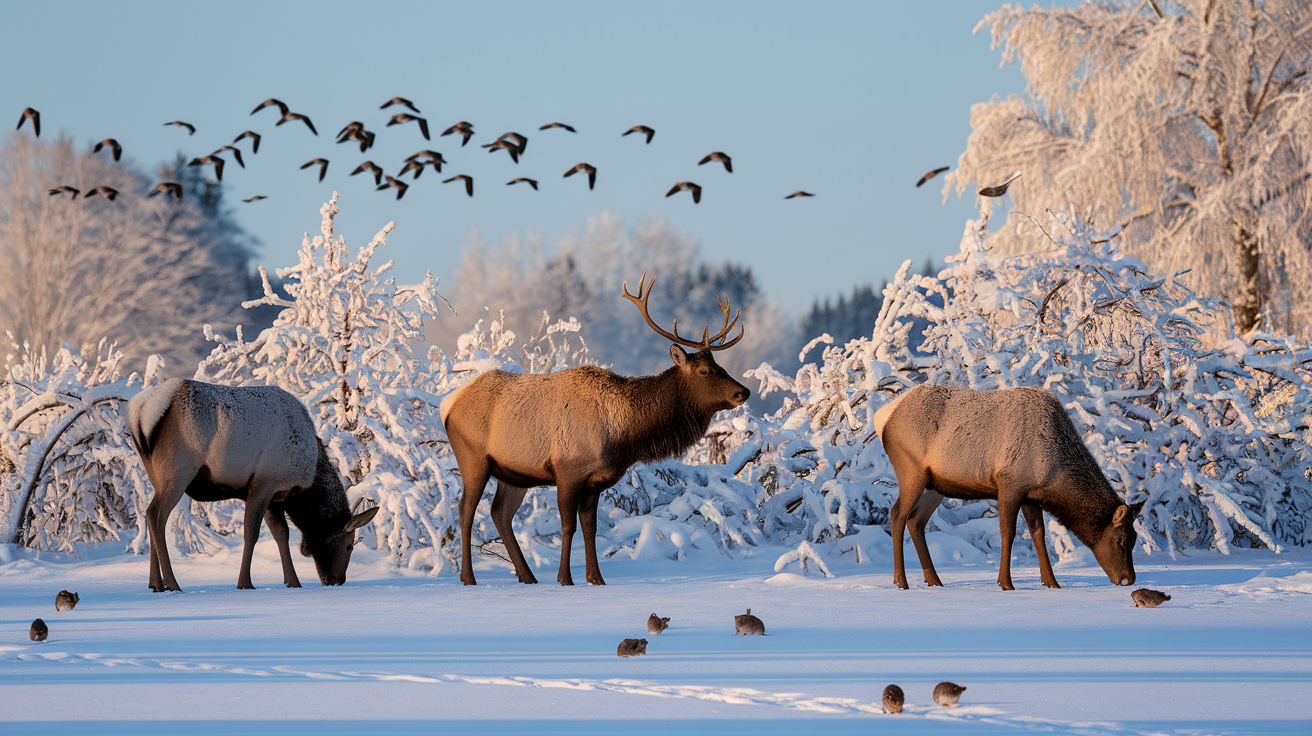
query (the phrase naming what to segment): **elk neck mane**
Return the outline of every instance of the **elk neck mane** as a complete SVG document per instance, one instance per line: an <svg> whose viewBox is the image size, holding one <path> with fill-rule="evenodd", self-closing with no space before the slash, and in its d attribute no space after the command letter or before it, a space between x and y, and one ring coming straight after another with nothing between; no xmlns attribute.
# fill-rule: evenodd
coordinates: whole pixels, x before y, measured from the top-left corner
<svg viewBox="0 0 1312 736"><path fill-rule="evenodd" d="M624 394L629 405L627 421L613 424L614 433L608 449L612 460L628 465L637 462L648 462L680 455L704 436L714 413L693 405L694 399L678 375L679 367L672 367L658 375L637 377L614 376L626 384Z"/></svg>
<svg viewBox="0 0 1312 736"><path fill-rule="evenodd" d="M302 534L302 552L308 552L307 543L323 541L335 532L343 529L351 516L346 494L335 467L329 458L322 440L318 440L318 457L314 483L312 489L300 489L290 494L283 504L286 513Z"/></svg>

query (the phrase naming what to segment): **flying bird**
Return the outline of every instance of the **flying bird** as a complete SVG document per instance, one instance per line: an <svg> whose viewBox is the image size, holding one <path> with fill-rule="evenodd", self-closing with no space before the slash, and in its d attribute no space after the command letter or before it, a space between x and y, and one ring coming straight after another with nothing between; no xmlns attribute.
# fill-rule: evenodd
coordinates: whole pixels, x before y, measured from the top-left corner
<svg viewBox="0 0 1312 736"><path fill-rule="evenodd" d="M425 161L414 160L407 163L399 172L397 176L399 177L410 171L414 171L414 180L418 179L429 162Z"/></svg>
<svg viewBox="0 0 1312 736"><path fill-rule="evenodd" d="M790 199L798 197L814 197L815 195L811 193L804 191L800 190L784 197L784 199Z"/></svg>
<svg viewBox="0 0 1312 736"><path fill-rule="evenodd" d="M405 113L398 113L391 118L387 124L388 127L413 121L418 122L423 137L427 140L431 140L429 134L427 121L425 118L419 117Z"/></svg>
<svg viewBox="0 0 1312 736"><path fill-rule="evenodd" d="M25 121L29 119L32 121L35 136L39 138L40 132L40 113L33 108L27 106L21 114L16 130L21 129Z"/></svg>
<svg viewBox="0 0 1312 736"><path fill-rule="evenodd" d="M249 198L241 200L245 203L249 203L268 198L264 195L256 195Z"/></svg>
<svg viewBox="0 0 1312 736"><path fill-rule="evenodd" d="M226 145L214 151L211 155L216 155L226 151L231 152L241 168L245 168L244 165L240 150L231 145Z"/></svg>
<svg viewBox="0 0 1312 736"><path fill-rule="evenodd" d="M690 181L683 181L674 185L665 196L668 198L680 191L690 191L695 204L700 202L702 187Z"/></svg>
<svg viewBox="0 0 1312 736"><path fill-rule="evenodd" d="M96 143L93 149L93 153L98 153L104 146L109 146L112 152L113 160L118 161L120 160L122 149L121 145L114 138L108 138Z"/></svg>
<svg viewBox="0 0 1312 736"><path fill-rule="evenodd" d="M328 159L320 158L315 158L299 167L303 170L314 165L319 165L320 169L318 181L322 182L326 174L329 163Z"/></svg>
<svg viewBox="0 0 1312 736"><path fill-rule="evenodd" d="M362 153L373 146L375 139L375 134L362 128L352 128L336 142L340 144L349 141L353 141L358 142Z"/></svg>
<svg viewBox="0 0 1312 736"><path fill-rule="evenodd" d="M81 190L67 185L63 185L55 188L53 188L48 191L49 195L53 196L68 192L72 194L72 199L76 199Z"/></svg>
<svg viewBox="0 0 1312 736"><path fill-rule="evenodd" d="M379 107L379 109L385 109L394 104L399 104L408 108L417 114L421 111L417 109L412 102L402 97L397 96L392 98Z"/></svg>
<svg viewBox="0 0 1312 736"><path fill-rule="evenodd" d="M444 136L457 133L463 137L462 144L463 148L474 133L472 124L468 122L462 121L449 128L440 135Z"/></svg>
<svg viewBox="0 0 1312 736"><path fill-rule="evenodd" d="M275 98L269 98L255 107L250 114L253 115L266 107L277 106L281 115L285 115L288 113L289 109L286 104Z"/></svg>
<svg viewBox="0 0 1312 736"><path fill-rule="evenodd" d="M359 121L352 121L342 128L337 135L339 141L344 140L348 133L353 130L364 130L364 124Z"/></svg>
<svg viewBox="0 0 1312 736"><path fill-rule="evenodd" d="M456 175L449 179L443 181L443 183L449 183L453 181L460 180L464 181L467 194L471 198L473 195L474 188L473 177L466 175Z"/></svg>
<svg viewBox="0 0 1312 736"><path fill-rule="evenodd" d="M499 150L506 150L514 162L518 164L518 159L519 151L517 146L514 142L504 139L499 139L491 143L482 145L482 147L489 149L489 153Z"/></svg>
<svg viewBox="0 0 1312 736"><path fill-rule="evenodd" d="M732 164L730 156L722 152L717 151L709 154L699 161L699 166L713 161L722 163L727 172L732 173Z"/></svg>
<svg viewBox="0 0 1312 736"><path fill-rule="evenodd" d="M1016 171L1009 179L1002 184L983 188L979 190L978 195L986 197L1002 197L1006 194L1011 183L1021 176L1021 171Z"/></svg>
<svg viewBox="0 0 1312 736"><path fill-rule="evenodd" d="M178 120L164 123L165 126L178 126L187 129L190 135L194 135L195 130L195 126L191 124Z"/></svg>
<svg viewBox="0 0 1312 736"><path fill-rule="evenodd" d="M118 190L111 187L102 185L94 188L87 192L84 196L84 198L89 198L94 195L101 194L105 196L109 201L114 201L119 192Z"/></svg>
<svg viewBox="0 0 1312 736"><path fill-rule="evenodd" d="M638 125L626 131L622 134L622 137L634 133L645 134L646 138L646 143L650 144L651 141L655 134L655 130L645 125Z"/></svg>
<svg viewBox="0 0 1312 736"><path fill-rule="evenodd" d="M572 133L578 132L572 126L558 122L544 125L539 127L539 130L545 130L553 128L562 128Z"/></svg>
<svg viewBox="0 0 1312 736"><path fill-rule="evenodd" d="M351 172L350 177L364 172L372 173L375 179L375 184L379 185L384 175L384 170L371 161L366 161L359 165L356 169Z"/></svg>
<svg viewBox="0 0 1312 736"><path fill-rule="evenodd" d="M182 184L176 182L166 181L158 184L148 192L147 197L149 198L161 193L174 196L180 201L184 195L184 189Z"/></svg>
<svg viewBox="0 0 1312 736"><path fill-rule="evenodd" d="M950 166L944 166L932 170L924 174L918 181L915 186L918 188L931 179L943 172L949 170Z"/></svg>
<svg viewBox="0 0 1312 736"><path fill-rule="evenodd" d="M446 162L441 153L429 150L423 150L411 155L404 160L407 164L422 157L427 157L429 160L423 163L433 165L436 171L440 173L442 165Z"/></svg>
<svg viewBox="0 0 1312 736"><path fill-rule="evenodd" d="M377 187L375 191L381 191L385 189L394 187L398 190L396 199L398 200L403 197L409 185L397 179L390 176L386 176L387 183Z"/></svg>
<svg viewBox="0 0 1312 736"><path fill-rule="evenodd" d="M525 177L519 177L507 182L507 185L513 185L520 182L527 182L535 191L538 190L538 183L536 180Z"/></svg>
<svg viewBox="0 0 1312 736"><path fill-rule="evenodd" d="M302 114L288 111L284 113L275 125L280 126L285 123L299 120L304 122L313 134L317 136L317 131L308 117Z"/></svg>
<svg viewBox="0 0 1312 736"><path fill-rule="evenodd" d="M528 140L527 137L513 131L500 135L497 140L513 139L517 147L517 152L522 155L525 151Z"/></svg>
<svg viewBox="0 0 1312 736"><path fill-rule="evenodd" d="M245 131L233 140L233 144L237 143L241 140L248 137L253 139L253 144L252 153L258 153L258 149L261 139L261 135L252 131L249 130Z"/></svg>
<svg viewBox="0 0 1312 736"><path fill-rule="evenodd" d="M596 168L588 163L579 163L573 167L564 174L565 179L576 173L586 172L588 176L589 186L590 190L594 188L596 176Z"/></svg>
<svg viewBox="0 0 1312 736"><path fill-rule="evenodd" d="M215 176L218 181L222 181L222 175L225 162L221 157L212 154L204 157L195 158L188 163L188 166L196 166L208 164L213 164L215 168Z"/></svg>

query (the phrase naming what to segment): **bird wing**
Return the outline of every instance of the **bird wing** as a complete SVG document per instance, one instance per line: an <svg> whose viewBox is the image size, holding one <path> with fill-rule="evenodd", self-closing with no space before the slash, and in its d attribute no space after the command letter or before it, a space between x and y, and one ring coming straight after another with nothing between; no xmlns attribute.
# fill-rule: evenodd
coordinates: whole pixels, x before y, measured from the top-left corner
<svg viewBox="0 0 1312 736"><path fill-rule="evenodd" d="M224 166L224 159L216 156L206 157L208 158L212 158L215 169L216 179L221 182L222 179L222 174Z"/></svg>
<svg viewBox="0 0 1312 736"><path fill-rule="evenodd" d="M298 119L302 120L312 132L313 134L317 136L317 131L308 117L308 116L298 114Z"/></svg>
<svg viewBox="0 0 1312 736"><path fill-rule="evenodd" d="M588 165L587 169L589 180L589 188L591 191L594 187L596 178L596 168Z"/></svg>
<svg viewBox="0 0 1312 736"><path fill-rule="evenodd" d="M655 130L644 126L645 130L643 131L646 135L646 143L649 144L652 140L654 136Z"/></svg>
<svg viewBox="0 0 1312 736"><path fill-rule="evenodd" d="M428 124L426 119L422 118L415 118L419 124L419 126L425 140L431 140L428 128Z"/></svg>
<svg viewBox="0 0 1312 736"><path fill-rule="evenodd" d="M940 173L946 171L951 167L944 166L932 170L924 174L917 182L915 186L920 187L925 183L936 176Z"/></svg>
<svg viewBox="0 0 1312 736"><path fill-rule="evenodd" d="M538 182L535 180L526 178L525 181L530 184L530 185L536 192L538 189Z"/></svg>
<svg viewBox="0 0 1312 736"><path fill-rule="evenodd" d="M276 105L279 109L282 115L286 115L289 109L286 104L274 98L269 98L255 107L251 114L252 115L267 107L274 106Z"/></svg>

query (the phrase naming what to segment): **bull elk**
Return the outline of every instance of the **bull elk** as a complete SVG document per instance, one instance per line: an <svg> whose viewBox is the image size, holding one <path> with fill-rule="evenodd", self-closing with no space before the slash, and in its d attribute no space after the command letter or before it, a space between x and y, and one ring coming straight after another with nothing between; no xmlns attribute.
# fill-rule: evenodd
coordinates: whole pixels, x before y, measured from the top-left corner
<svg viewBox="0 0 1312 736"><path fill-rule="evenodd" d="M682 453L704 435L715 412L743 405L751 393L716 363L713 353L734 346L744 334L726 340L742 313L730 318L731 304L719 299L725 323L715 336L706 329L700 342L679 336L676 319L671 333L658 326L648 314L649 284L644 295L645 272L635 295L629 293L625 282L623 297L635 304L652 330L675 343L669 348L673 366L656 376L628 377L588 365L548 374L513 374L494 369L473 379L441 401L441 417L462 475L464 493L460 505L462 540L461 581L467 585L477 584L472 567L471 537L475 513L489 478L498 479L490 513L521 583L536 583L513 533L512 520L529 486L556 485L563 544L557 582L573 586L570 568L571 545L577 522L582 525L588 584L605 585L598 566L595 540L599 499L634 463L653 461ZM688 354L681 346L698 350Z"/></svg>
<svg viewBox="0 0 1312 736"><path fill-rule="evenodd" d="M290 556L287 517L302 531L301 555L312 557L323 585L344 584L356 530L372 521L377 508L352 516L340 477L331 462L304 405L287 391L271 386L229 387L173 378L130 399L127 425L155 492L146 511L150 554L149 586L153 591L180 590L172 570L164 534L166 521L184 494L203 503L237 498L245 500L244 545L237 588L251 589L250 565L263 518L278 545L286 586L301 587Z"/></svg>
<svg viewBox="0 0 1312 736"><path fill-rule="evenodd" d="M1062 406L1050 392L1035 387L984 391L920 384L877 410L873 422L896 474L899 494L891 514L896 586L907 589L903 555L903 532L910 520L910 533L928 586L941 586L925 541L924 528L944 496L962 499L997 499L1002 546L998 584L1005 590L1013 590L1009 564L1019 510L1023 512L1038 556L1043 586L1059 588L1049 561L1044 536L1043 511L1047 511L1089 547L1113 584L1130 585L1135 581L1132 553L1137 537L1132 524L1144 503L1123 504L1080 438Z"/></svg>

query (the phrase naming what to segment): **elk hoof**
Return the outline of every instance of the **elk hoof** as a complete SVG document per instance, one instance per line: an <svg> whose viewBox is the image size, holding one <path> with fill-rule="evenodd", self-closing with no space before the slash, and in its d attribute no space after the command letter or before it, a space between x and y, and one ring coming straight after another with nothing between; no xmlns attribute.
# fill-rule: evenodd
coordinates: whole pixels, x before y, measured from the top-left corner
<svg viewBox="0 0 1312 736"><path fill-rule="evenodd" d="M899 588L905 590L910 588L906 580L904 579L901 580L895 579L895 585Z"/></svg>
<svg viewBox="0 0 1312 736"><path fill-rule="evenodd" d="M595 576L588 576L587 580L589 584L594 585L606 585L606 583L602 577L599 574Z"/></svg>
<svg viewBox="0 0 1312 736"><path fill-rule="evenodd" d="M287 588L300 588L303 586L298 582L289 582L285 584Z"/></svg>
<svg viewBox="0 0 1312 736"><path fill-rule="evenodd" d="M1006 583L1000 581L998 584L1002 590L1007 591L1015 590L1014 586L1009 582L1004 582Z"/></svg>
<svg viewBox="0 0 1312 736"><path fill-rule="evenodd" d="M1059 589L1062 587L1054 580L1050 582L1043 582L1043 586L1053 589Z"/></svg>
<svg viewBox="0 0 1312 736"><path fill-rule="evenodd" d="M252 590L256 588L250 583L239 583L237 588L241 590Z"/></svg>

